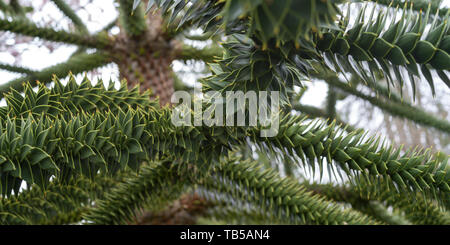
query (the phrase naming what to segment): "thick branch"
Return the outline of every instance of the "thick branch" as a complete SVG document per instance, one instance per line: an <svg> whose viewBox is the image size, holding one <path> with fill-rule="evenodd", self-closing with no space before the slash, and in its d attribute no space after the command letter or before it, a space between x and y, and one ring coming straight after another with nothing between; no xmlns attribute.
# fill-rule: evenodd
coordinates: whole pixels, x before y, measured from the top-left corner
<svg viewBox="0 0 450 245"><path fill-rule="evenodd" d="M8 20L0 18L0 31L9 31L15 33L34 37L38 37L46 40L71 44L90 47L95 48L104 48L108 46L110 42L107 37L103 36L93 36L80 33L70 33L63 30L56 31L52 28L46 27L39 27L33 23L22 19Z"/></svg>
<svg viewBox="0 0 450 245"><path fill-rule="evenodd" d="M223 50L221 47L217 46L211 46L202 48L198 48L188 45L183 45L182 48L181 52L178 54L177 59L182 60L184 61L193 59L194 60L201 60L205 62L212 62L218 58L219 58L223 56Z"/></svg>
<svg viewBox="0 0 450 245"><path fill-rule="evenodd" d="M0 63L0 69L6 70L12 72L25 74L30 75L36 72L36 71L26 68L20 66L16 66L2 63Z"/></svg>
<svg viewBox="0 0 450 245"><path fill-rule="evenodd" d="M145 32L147 28L145 18L144 12L142 6L138 6L133 12L133 0L120 0L119 3L120 21L124 29L128 35L133 36L138 36Z"/></svg>
<svg viewBox="0 0 450 245"><path fill-rule="evenodd" d="M72 179L67 183L63 183L56 181L52 182L45 190L38 186L34 185L27 189L21 191L19 195L0 200L0 224L17 225L31 224L46 225L57 225L74 224L81 221L81 216L88 206L91 206L94 200L101 197L118 182L122 180L123 175L118 175L113 178L107 176L99 175L93 180L81 177L77 179Z"/></svg>
<svg viewBox="0 0 450 245"><path fill-rule="evenodd" d="M38 166L33 159L28 160L38 169L46 170L46 176L32 178L28 175L20 175L19 169L14 167L14 162L8 162L2 170L13 181L25 181L33 183L42 179L47 180L52 173L59 174L58 168L70 165L70 159L52 157L57 149L64 154L73 154L73 149L64 146L73 140L72 133L54 138L57 132L71 132L85 126L97 136L93 138L91 133L83 134L79 130L76 137L78 142L85 142L85 150L79 153L90 160L86 162L89 166L73 167L87 175L93 174L91 168L97 169L102 166L115 169L123 168L128 165L133 168L137 168L141 160L158 158L169 154L179 159L196 159L195 167L201 170L210 169L220 156L229 152L231 147L240 145L251 139L257 147L266 151L273 150L287 155L312 168L318 163L323 169L324 159L331 170L343 170L350 177L368 176L373 178L372 185L376 185L378 179L388 179L392 189L409 193L419 192L428 197L432 195L436 199L446 196L450 192L447 163L447 155L440 153L430 155L429 150L423 151L409 150L403 153L400 149L395 149L378 138L366 136L362 130L345 135L332 123L328 125L316 121L304 122L301 117L288 114L281 117L277 134L272 137L265 137L261 127L223 127L193 126L177 127L172 122L171 108L160 108L148 105L134 109L127 104L118 111L105 111L98 108L103 103L109 106L110 100L116 101L123 92L106 90L99 87L94 91L87 78L80 86L73 80L64 87L55 81L55 89L49 90L42 85L36 93L28 85L24 95L13 90L6 98L7 106L0 111L4 119L3 134L15 134L4 139L27 140L43 158ZM42 130L49 130L47 141L58 145L46 146L45 141L34 139ZM12 153L4 152L8 159L15 159L22 155L18 149ZM95 113L83 112L87 108L95 112L101 111L104 113ZM26 130L34 130L34 134L28 134ZM125 96L126 101L131 101L131 96ZM10 193L10 189L3 192Z"/></svg>
<svg viewBox="0 0 450 245"><path fill-rule="evenodd" d="M337 94L333 86L328 86L328 91L326 101L326 111L328 118L332 119L336 117L336 110Z"/></svg>
<svg viewBox="0 0 450 245"><path fill-rule="evenodd" d="M88 33L88 30L86 26L83 22L78 16L75 12L65 1L61 0L52 0L54 4L58 7L60 11L66 15L81 32Z"/></svg>
<svg viewBox="0 0 450 245"><path fill-rule="evenodd" d="M365 216L353 211L341 209L330 202L319 199L290 180L280 178L272 171L261 172L255 165L244 162L237 164L232 161L224 161L213 171L214 175L204 180L200 177L194 181L199 185L208 189L228 194L234 199L250 201L262 211L272 208L271 212L275 213L280 220L295 220L300 223L329 224L369 224L374 222ZM136 211L143 207L144 203L166 201L178 197L185 184L192 185L192 180L187 179L174 168L170 168L166 165L158 165L154 167L143 167L139 176L130 179L113 190L94 208L84 217L89 221L93 221L97 224L119 224L133 217ZM259 197L266 201L261 202ZM247 183L245 189L243 183ZM251 194L245 191L251 190Z"/></svg>

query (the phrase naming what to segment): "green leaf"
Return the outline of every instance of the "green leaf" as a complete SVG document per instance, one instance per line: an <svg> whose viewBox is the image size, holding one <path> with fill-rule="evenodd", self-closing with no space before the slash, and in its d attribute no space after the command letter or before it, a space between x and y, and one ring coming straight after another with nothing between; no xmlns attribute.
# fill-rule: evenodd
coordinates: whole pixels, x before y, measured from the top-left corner
<svg viewBox="0 0 450 245"><path fill-rule="evenodd" d="M396 43L396 45L402 49L403 53L408 54L415 48L416 44L420 38L420 34L414 33L407 33L403 35L402 35Z"/></svg>
<svg viewBox="0 0 450 245"><path fill-rule="evenodd" d="M394 46L383 39L381 38L377 38L374 43L370 50L372 55L373 54L376 57L380 58L384 58L390 51Z"/></svg>
<svg viewBox="0 0 450 245"><path fill-rule="evenodd" d="M128 149L130 154L134 154L143 152L143 150L140 143L135 139L129 139L127 145Z"/></svg>
<svg viewBox="0 0 450 245"><path fill-rule="evenodd" d="M55 170L59 171L59 169L58 167L53 160L49 157L47 158L45 158L39 162L40 169L41 168L45 170Z"/></svg>
<svg viewBox="0 0 450 245"><path fill-rule="evenodd" d="M450 55L441 49L437 49L435 54L431 60L430 59L430 63L435 69L446 70L450 70Z"/></svg>
<svg viewBox="0 0 450 245"><path fill-rule="evenodd" d="M386 58L394 64L397 65L405 65L409 62L408 61L401 49L397 46L394 46L386 57Z"/></svg>
<svg viewBox="0 0 450 245"><path fill-rule="evenodd" d="M318 40L317 44L317 48L322 51L326 51L330 49L331 48L335 38L334 34L330 33L326 32L328 33L324 33L324 35Z"/></svg>
<svg viewBox="0 0 450 245"><path fill-rule="evenodd" d="M444 37L440 43L439 46L439 48L443 50L447 53L450 53L450 35L446 35L448 36L444 36Z"/></svg>
<svg viewBox="0 0 450 245"><path fill-rule="evenodd" d="M129 150L127 149L122 149L120 152L119 160L120 166L123 170L127 166L129 159Z"/></svg>
<svg viewBox="0 0 450 245"><path fill-rule="evenodd" d="M96 155L96 154L93 150L92 148L87 145L86 145L80 150L79 155L80 153L80 159L83 160L91 157Z"/></svg>
<svg viewBox="0 0 450 245"><path fill-rule="evenodd" d="M447 21L444 21L444 22L434 29L430 31L425 40L429 42L433 45L435 46L439 44L443 36L447 26Z"/></svg>
<svg viewBox="0 0 450 245"><path fill-rule="evenodd" d="M32 150L32 151L29 156L30 161L31 165L34 165L39 163L43 160L47 158L51 158L45 151L40 148L34 147Z"/></svg>
<svg viewBox="0 0 450 245"><path fill-rule="evenodd" d="M413 55L417 63L423 64L429 62L434 55L436 51L436 48L429 42L421 40L420 42L419 40L413 51Z"/></svg>
<svg viewBox="0 0 450 245"><path fill-rule="evenodd" d="M338 161L343 163L344 162L349 161L347 160L353 159L348 155L343 151L344 150L338 149L335 154L336 160L338 160Z"/></svg>
<svg viewBox="0 0 450 245"><path fill-rule="evenodd" d="M349 54L353 56L355 60L360 61L371 61L372 59L368 53L361 48L356 44L352 44L350 49Z"/></svg>
<svg viewBox="0 0 450 245"><path fill-rule="evenodd" d="M422 73L426 79L429 84L432 91L432 95L434 96L436 95L435 90L433 79L433 78L430 71L429 70L426 66L425 64L420 66Z"/></svg>
<svg viewBox="0 0 450 245"><path fill-rule="evenodd" d="M371 48L375 41L377 37L377 34L372 32L363 32L357 42L357 43L361 48L365 50L369 50Z"/></svg>
<svg viewBox="0 0 450 245"><path fill-rule="evenodd" d="M347 55L350 49L350 45L349 44L345 39L341 38L337 38L333 44L331 50L336 53L338 53L342 55Z"/></svg>

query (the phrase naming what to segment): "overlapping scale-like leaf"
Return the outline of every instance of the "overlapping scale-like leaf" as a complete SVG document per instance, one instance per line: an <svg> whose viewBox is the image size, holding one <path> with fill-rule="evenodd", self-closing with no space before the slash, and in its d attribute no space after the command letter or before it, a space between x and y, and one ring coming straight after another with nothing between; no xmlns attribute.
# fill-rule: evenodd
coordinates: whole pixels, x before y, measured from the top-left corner
<svg viewBox="0 0 450 245"><path fill-rule="evenodd" d="M175 127L171 122L169 109L161 109L154 107L148 96L140 95L137 88L129 92L124 84L120 90L115 90L111 87L111 91L104 88L101 82L93 87L87 79L80 85L73 81L64 86L56 80L55 86L51 91L43 86L36 92L27 88L24 96L12 91L7 97L7 106L3 108L0 120L0 190L3 195L9 195L13 190L17 194L23 181L43 187L48 186L51 177L55 176L62 181L67 181L73 177L80 174L93 178L100 172L114 173L118 170L128 167L136 170L144 160L157 158L164 154L173 154L182 159L197 162L208 163L212 156L219 156L225 146L221 144L214 145L215 140L207 141L207 136L198 129L191 127ZM142 104L136 104L146 97Z"/></svg>
<svg viewBox="0 0 450 245"><path fill-rule="evenodd" d="M320 32L320 29L324 27L334 27L334 21L339 10L331 1L308 0L292 1L288 0L284 1L277 1L232 0L226 1L222 15L225 22L231 22L239 18L249 17L249 25L247 34L252 37L255 36L262 42L263 48L267 47L270 40L275 39L277 43L281 43L292 41L298 46L300 45L299 39L304 38L308 39L311 32L311 30Z"/></svg>
<svg viewBox="0 0 450 245"><path fill-rule="evenodd" d="M244 93L250 91L279 91L282 104L290 104L289 95L293 90L294 86L303 86L301 80L307 80L308 70L313 69L309 61L302 58L296 52L292 52L295 48L292 42L286 44L276 50L270 49L263 50L257 47L249 40L241 39L237 38L235 42L231 42L224 44L226 52L224 58L217 63L209 64L213 75L203 80L202 84L205 86L205 90L219 91L225 95L225 91L243 91Z"/></svg>
<svg viewBox="0 0 450 245"><path fill-rule="evenodd" d="M107 194L105 199L98 202L98 206L85 215L86 220L98 224L122 224L134 217L136 211L147 202L165 202L179 196L182 191L187 187L195 185L204 190L208 189L217 193L226 193L229 197L220 201L231 205L239 201L247 201L258 207L261 213L267 213L268 208L280 222L308 224L365 224L374 222L364 215L350 210L341 210L341 207L325 200L308 192L297 183L288 179L281 179L275 171L263 171L253 162L222 159L220 163L215 167L212 175L202 175L192 179L186 178L188 169L184 167L179 169L168 162L151 166L144 166L140 175L129 179Z"/></svg>
<svg viewBox="0 0 450 245"><path fill-rule="evenodd" d="M155 5L170 17L170 22L174 20L176 16L181 16L178 25L180 26L189 21L198 26L204 26L206 30L217 30L218 25L223 25L228 33L246 32L250 36L256 36L262 43L265 48L271 39L276 39L277 42L293 41L299 46L298 38L302 37L310 38L310 30L320 31L321 27L330 27L334 26L334 19L339 11L335 4L331 1L307 0L266 1L260 0L195 0L191 1L185 0L158 0L148 2L147 7L147 12ZM137 8L141 0L134 0L134 8Z"/></svg>
<svg viewBox="0 0 450 245"><path fill-rule="evenodd" d="M340 30L330 30L322 35L318 35L316 41L317 49L322 52L329 66L334 68L338 72L349 72L356 75L371 85L376 81L376 73L384 74L389 84L403 86L406 76L411 83L415 94L415 81L420 78L420 73L428 81L434 94L434 79L431 73L432 70L436 71L440 78L450 87L450 83L447 74L450 69L450 53L449 46L450 40L449 11L442 19L437 15L430 22L430 7L425 15L413 12L406 3L398 19L396 16L398 12L397 8L392 15L388 11L374 14L377 10L377 5L372 5L369 16L365 15L369 5L364 5L353 23L349 24L350 8L354 5L348 4L348 14L340 20Z"/></svg>
<svg viewBox="0 0 450 245"><path fill-rule="evenodd" d="M380 144L380 138L371 137L367 139L363 131L358 131L345 135L334 128L334 123L330 125L314 122L306 124L297 121L291 117L285 117L280 123L280 130L276 138L276 145L290 155L296 154L304 164L308 162L314 173L314 165L317 160L320 168L319 173L323 173L325 167L329 168L334 172L333 162L349 176L357 175L365 177L372 176L383 179L392 183L395 189L408 191L412 190L443 200L450 190L450 179L448 161L448 156L442 153L438 153L433 156L426 150L422 152L418 151L397 149L384 143ZM268 138L271 143L275 140ZM373 182L367 177L368 182Z"/></svg>
<svg viewBox="0 0 450 245"><path fill-rule="evenodd" d="M33 224L50 224L54 225L59 224L73 224L81 221L81 214L89 207L90 207L97 198L101 198L123 176L112 178L106 176L97 176L94 181L87 178L72 179L67 183L53 182L44 190L34 185L31 189L22 190L20 195L2 199L0 199L0 224L16 225Z"/></svg>
<svg viewBox="0 0 450 245"><path fill-rule="evenodd" d="M263 169L258 163L233 159L234 161L223 162L215 169L213 177L205 181L205 186L211 190L218 190L229 194L239 200L246 200L256 205L261 213L271 213L281 222L300 224L375 224L375 222L368 217L357 212L342 209L339 205L326 201L323 197L313 195L295 181L288 178L282 179L275 171L268 169Z"/></svg>
<svg viewBox="0 0 450 245"><path fill-rule="evenodd" d="M403 10L396 9L392 14L387 11L375 14L379 5L349 3L347 14L341 14L341 19L336 27L335 20L340 12L331 1L236 1L184 1L161 1L151 1L148 6L158 5L163 12L171 14L171 19L183 12L183 20L191 19L208 30L216 30L218 25L226 23L226 34L241 33L251 38L256 49L270 51L262 57L268 62L273 63L267 56L276 53L289 57L298 56L305 60L324 62L336 71L342 73L352 73L371 85L375 83L378 74L383 74L390 85L403 87L405 80L409 80L415 93L416 82L422 77L430 84L433 93L435 93L433 71L436 71L440 79L450 86L448 75L450 61L449 48L450 39L449 34L450 28L448 23L449 15L434 14L432 20L429 7L426 14L414 12L412 6L405 3ZM307 75L302 68L295 66L283 68L282 74L295 73ZM362 6L358 16L350 23L351 7ZM235 70L230 78L233 83L242 76L242 66ZM264 83L274 85L270 79ZM141 1L134 1L136 6ZM285 49L292 46L296 49ZM283 87L282 83L276 86ZM249 48L247 55L251 53Z"/></svg>
<svg viewBox="0 0 450 245"><path fill-rule="evenodd" d="M119 89L114 89L114 83L110 82L108 88L105 88L102 80L100 80L94 85L85 77L79 85L72 74L70 75L67 84L63 85L57 77L53 77L54 87L48 88L43 84L39 84L37 91L34 91L32 86L27 83L24 87L24 95L13 89L4 95L7 105L0 108L0 118L5 119L7 116L12 117L25 117L31 114L38 117L45 113L46 115L55 117L65 112L77 113L81 111L89 112L104 111L110 110L116 112L121 109L134 108L159 107L156 101L152 101L148 99L148 92L140 94L138 88L128 89L125 81L122 82Z"/></svg>
<svg viewBox="0 0 450 245"><path fill-rule="evenodd" d="M218 163L220 156L229 152L232 147L251 140L267 150L275 149L295 158L314 170L315 161L319 162L321 173L324 167L341 169L349 176L371 176L388 180L400 191L411 191L415 190L438 199L450 192L450 178L447 157L443 154L432 155L428 152L402 151L386 144L380 144L380 139L366 138L364 132L355 132L345 135L332 124L305 123L301 118L290 115L283 116L280 121L280 130L275 137L260 137L261 127L186 126L178 127L172 124L170 108L157 108L150 106L133 108L129 105L115 110L96 111L92 114L83 110L72 112L69 106L62 106L57 116L43 112L40 116L13 111L15 101L9 99L6 112L10 112L11 116L7 113L0 121L0 167L1 189L3 194L9 194L14 189L16 193L23 180L45 187L52 175L64 181L79 174L93 177L99 172L112 172L129 167L136 170L142 161L156 159L167 154L175 157L181 161L195 163L197 169L209 169ZM71 83L61 87L61 91L77 91L81 85ZM30 97L43 97L36 95L42 92L24 94L23 101L34 101ZM33 111L36 105L30 104L29 111ZM65 97L60 95L60 102ZM326 158L326 167L323 163Z"/></svg>
<svg viewBox="0 0 450 245"><path fill-rule="evenodd" d="M198 27L202 26L208 31L210 30L217 31L217 27L223 22L219 16L223 10L224 2L219 0L158 0L154 1L148 1L145 12L153 11L155 7L165 16L166 16L169 23L174 23L175 19L177 22L176 26L179 28L187 24L191 26ZM133 0L133 9L136 10L141 2L141 0Z"/></svg>

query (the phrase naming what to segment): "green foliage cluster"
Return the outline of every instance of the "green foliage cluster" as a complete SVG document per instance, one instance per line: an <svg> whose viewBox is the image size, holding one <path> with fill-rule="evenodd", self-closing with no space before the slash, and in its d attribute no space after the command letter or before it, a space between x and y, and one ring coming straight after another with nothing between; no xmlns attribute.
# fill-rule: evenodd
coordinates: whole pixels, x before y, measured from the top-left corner
<svg viewBox="0 0 450 245"><path fill-rule="evenodd" d="M368 83L373 84L377 81L375 73L384 74L389 84L403 86L402 67L406 72L415 92L415 82L422 74L430 85L434 95L435 91L431 70L435 70L441 79L450 87L450 83L445 71L450 69L450 57L448 47L450 38L448 20L450 11L440 18L438 8L427 34L424 29L430 21L430 7L424 16L413 11L413 4L405 3L399 20L395 23L397 11L390 15L389 9L375 16L377 5L372 6L369 18L365 17L367 4L362 7L353 23L349 22L351 4L348 5L347 14L340 14L335 4L330 1L232 1L218 2L205 17L200 15L213 1L198 1L193 4L183 17L180 24L189 19L193 19L200 25L204 25L205 30L209 30L213 27L224 26L227 34L244 34L252 39L246 54L250 64L266 71L268 65L261 65L261 60L269 64L271 69L274 64L288 66L282 70L287 74L292 73L290 66L283 64L287 60L295 64L300 62L295 58L300 57L302 64L295 66L297 72L308 75L308 67L304 63L311 61L318 61L339 73L351 73ZM147 10L156 3L173 19L189 1L167 1L150 1ZM274 56L285 56L282 61L276 58L271 62ZM339 15L340 19L337 25L333 22ZM275 86L280 86L281 82L274 82ZM194 10L201 5L202 11ZM231 43L233 49L240 49ZM255 50L263 51L251 54ZM223 5L222 10L215 10ZM265 79L266 84L272 80ZM233 76L231 82L235 81Z"/></svg>
<svg viewBox="0 0 450 245"><path fill-rule="evenodd" d="M443 17L443 21L436 15L427 34L425 34L425 29L430 17L430 7L423 19L422 13L414 14L411 7L408 11L406 2L399 20L395 22L396 16L391 16L392 20L388 23L388 10L373 17L377 7L372 7L369 19L364 19L366 8L365 5L349 29L348 17L341 20L340 30L328 32L318 38L317 47L321 51L326 52L326 56L334 66L337 71L353 72L366 82L376 82L375 77L368 77L361 62L366 61L370 70L369 74L373 75L376 70L384 73L389 83L403 82L402 76L399 67L405 67L409 75L410 81L415 89L414 76L419 77L419 67L423 75L429 83L434 94L433 78L429 69L435 69L439 76L450 87L449 80L444 71L450 69L450 32L448 21L450 11ZM393 67L396 79L392 78L389 67ZM351 56L354 62L342 57ZM356 68L352 68L352 64L356 64ZM350 12L350 4L347 11ZM335 58L332 54L336 54Z"/></svg>
<svg viewBox="0 0 450 245"><path fill-rule="evenodd" d="M177 127L171 123L172 107L160 107L158 101L150 100L150 92L140 93L138 87L129 89L124 81L117 90L111 81L107 88L100 79L95 85L87 78L77 81L73 75L94 69L115 61L111 52L116 37L106 34L115 22L93 35L65 1L53 0L54 5L75 25L75 31L55 30L49 27L41 27L27 20L25 7L0 1L0 30L78 46L78 51L67 61L40 71L8 64L0 64L0 68L26 75L0 86L6 104L0 108L0 224L119 224L132 223L143 208L160 209L187 192L197 194L209 201L203 216L231 222L279 223L288 224L449 224L450 169L447 154L430 150L396 148L381 137L371 136L363 130L337 125L338 117L335 106L342 92L363 99L391 114L449 133L449 123L392 95L389 85L402 87L408 79L415 91L416 83L424 77L435 94L434 72L449 86L450 43L449 10L431 4L424 13L415 5L403 3L395 9L385 1L378 3L349 3L346 10L341 1L185 0L156 0L143 7L140 0L120 0L118 23L129 37L139 40L147 29L146 15L158 11L163 15L168 38L178 38L191 28L200 28L216 40L226 37L226 42L214 47L196 48L183 44L178 60L196 59L208 62L212 75L201 80L204 90L225 93L229 91L281 91L280 128L276 137L261 137L262 126L189 126ZM243 149L251 149L267 156L281 155L285 169L301 169L321 178L326 171L342 184L311 184L301 181L292 173L285 174L242 153ZM330 88L325 110L299 104L295 92L296 87L304 88L305 81L318 78L326 81ZM352 86L363 83L382 96L369 96ZM350 21L351 7L357 4L361 7L356 18ZM378 83L381 76L387 80L387 89ZM331 120L309 120L304 114ZM211 107L211 101L205 101L203 109ZM65 84L58 79L68 76L69 81ZM345 76L349 83L340 81L339 75ZM193 119L197 116L194 111L188 111ZM302 115L294 114L292 110L303 111ZM86 52L87 48L95 48L94 52Z"/></svg>
<svg viewBox="0 0 450 245"><path fill-rule="evenodd" d="M322 174L325 158L327 167L338 173L336 169L343 170L348 176L362 176L369 180L371 176L389 182L391 190L409 191L413 189L425 194L424 198L441 198L450 192L446 155L440 154L432 157L429 153L408 152L401 154L400 149L396 150L386 145L380 146L380 138L370 138L364 141L364 132L353 132L345 136L335 129L334 124L326 126L317 121L306 123L297 117L289 115L284 116L280 122L280 133L274 138L264 138L259 135L259 128L231 127L220 128L198 127L176 127L170 123L170 109L156 106L147 96L139 94L137 88L128 92L124 83L118 91L112 88L106 89L100 80L95 87L86 78L79 86L72 77L65 87L57 79L52 90L41 85L35 93L28 84L24 96L14 90L5 97L7 104L1 111L1 144L0 148L2 162L1 181L2 193L8 195L13 191L17 194L23 180L30 184L36 184L41 188L49 187L51 175L65 184L80 174L94 180L98 174L113 174L117 171L129 168L138 171L140 164L145 161L153 161L170 156L178 159L181 170L185 169L186 176L193 178L205 175L221 162L220 156L229 152L228 147L242 145L248 138L261 147L268 146L268 151L280 150L292 156L296 156L304 164L308 163L313 170L316 158ZM125 200L122 194L115 197L116 203L108 202L108 211L111 206L120 207L117 203ZM262 196L272 192L273 184L264 186L259 192ZM124 214L128 219L137 206L129 206L128 212ZM243 181L260 181L261 177L247 178L243 177ZM286 212L298 213L299 207L291 207ZM153 185L161 181L148 177L149 184ZM281 195L288 195L287 189L280 188ZM171 180L163 174L157 174L166 181ZM323 220L318 223L334 223L329 220ZM135 198L130 198L130 202L138 204ZM308 223L312 221L303 217L302 221ZM138 193L137 198L146 199ZM245 166L242 162L235 167Z"/></svg>

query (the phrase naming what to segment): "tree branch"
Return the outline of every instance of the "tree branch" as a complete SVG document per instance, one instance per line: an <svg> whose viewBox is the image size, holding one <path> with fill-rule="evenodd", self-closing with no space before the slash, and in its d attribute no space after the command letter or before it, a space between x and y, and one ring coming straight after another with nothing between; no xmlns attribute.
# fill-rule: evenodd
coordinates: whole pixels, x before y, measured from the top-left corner
<svg viewBox="0 0 450 245"><path fill-rule="evenodd" d="M327 83L343 91L365 100L377 107L395 116L406 118L411 120L419 124L435 128L447 133L450 133L450 123L447 121L436 117L426 112L419 108L414 107L408 104L403 104L393 101L384 101L379 98L367 95L363 93L352 87L346 83L341 82L334 72L329 72L325 70L321 70L320 72L311 74L313 76L319 78L323 80Z"/></svg>
<svg viewBox="0 0 450 245"><path fill-rule="evenodd" d="M145 32L147 28L147 24L146 24L144 12L142 6L138 6L133 12L133 0L119 0L119 9L120 15L119 19L126 33L131 36L138 36Z"/></svg>
<svg viewBox="0 0 450 245"><path fill-rule="evenodd" d="M318 118L318 117L322 118L333 121L328 116L327 112L325 110L313 106L305 105L299 103L295 103L293 104L292 105L294 110L300 111L301 112L307 114L313 118ZM355 131L357 129L356 128L346 122L342 121L339 117L336 116L335 119L337 124L340 125L345 128L349 132Z"/></svg>
<svg viewBox="0 0 450 245"><path fill-rule="evenodd" d="M33 23L26 20L22 19L9 20L0 18L0 31L8 31L19 34L28 36L37 37L47 40L52 41L78 45L101 49L106 47L111 43L106 36L99 35L95 36L78 33L72 33L61 30L57 31L52 28L46 27L39 27Z"/></svg>
<svg viewBox="0 0 450 245"><path fill-rule="evenodd" d="M205 62L212 62L218 58L222 57L223 55L223 49L219 46L210 46L202 48L197 48L189 45L183 44L181 52L177 55L176 59L182 60L184 61L192 59L197 60L201 60Z"/></svg>
<svg viewBox="0 0 450 245"><path fill-rule="evenodd" d="M0 69L6 70L12 72L25 74L30 75L36 73L36 71L26 68L20 66L16 66L2 63L0 63Z"/></svg>
<svg viewBox="0 0 450 245"><path fill-rule="evenodd" d="M261 213L271 212L279 221L290 223L304 224L377 224L370 217L350 209L344 209L335 203L327 201L307 190L296 181L288 177L282 179L277 172L271 169L263 169L258 163L246 161L240 159L222 161L210 177L205 180L204 185L209 190L227 193L236 199L250 202L256 206Z"/></svg>
<svg viewBox="0 0 450 245"><path fill-rule="evenodd" d="M431 9L430 14L435 14L439 9L439 15L440 17L444 17L449 9L444 7L439 8L441 7L435 1L413 0L414 1L396 0L377 0L376 2L383 5L388 6L392 5L393 7L397 7L402 8L406 1L408 4L412 3L412 6L413 10L418 11L424 11L429 8ZM350 0L353 2L368 2L368 0Z"/></svg>
<svg viewBox="0 0 450 245"><path fill-rule="evenodd" d="M385 182L378 186L368 186L349 187L331 184L310 184L306 182L302 184L307 187L307 189L324 196L334 201L339 202L349 203L358 210L365 209L366 213L368 212L389 224L399 224L412 222L413 224L428 225L446 225L450 224L450 214L446 211L441 211L433 202L424 201L423 197L419 196L412 199L403 194L394 193L385 188ZM387 206L391 206L404 214L404 218L395 215L396 219L392 220L392 215L386 215L386 211L381 202ZM376 188L385 190L383 191L372 191Z"/></svg>
<svg viewBox="0 0 450 245"><path fill-rule="evenodd" d="M96 224L123 224L127 221L131 221L135 216L136 212L146 204L151 202L156 204L161 203L168 203L176 199L181 195L185 185L191 182L187 179L174 168L168 167L166 163L153 164L149 166L144 166L140 169L140 173L136 177L127 179L126 181L121 183L115 188L105 195L104 199L98 201L96 207L91 208L84 216L85 219Z"/></svg>
<svg viewBox="0 0 450 245"><path fill-rule="evenodd" d="M72 8L66 3L62 0L52 0L54 4L58 7L58 9L68 17L77 28L80 31L84 33L88 33L88 30L86 26L83 22L78 16Z"/></svg>
<svg viewBox="0 0 450 245"><path fill-rule="evenodd" d="M326 111L327 117L331 119L336 118L336 110L337 94L333 86L328 86L328 90L326 100Z"/></svg>
<svg viewBox="0 0 450 245"><path fill-rule="evenodd" d="M4 12L8 13L12 11L11 7L8 5L2 0L0 0L0 10Z"/></svg>

